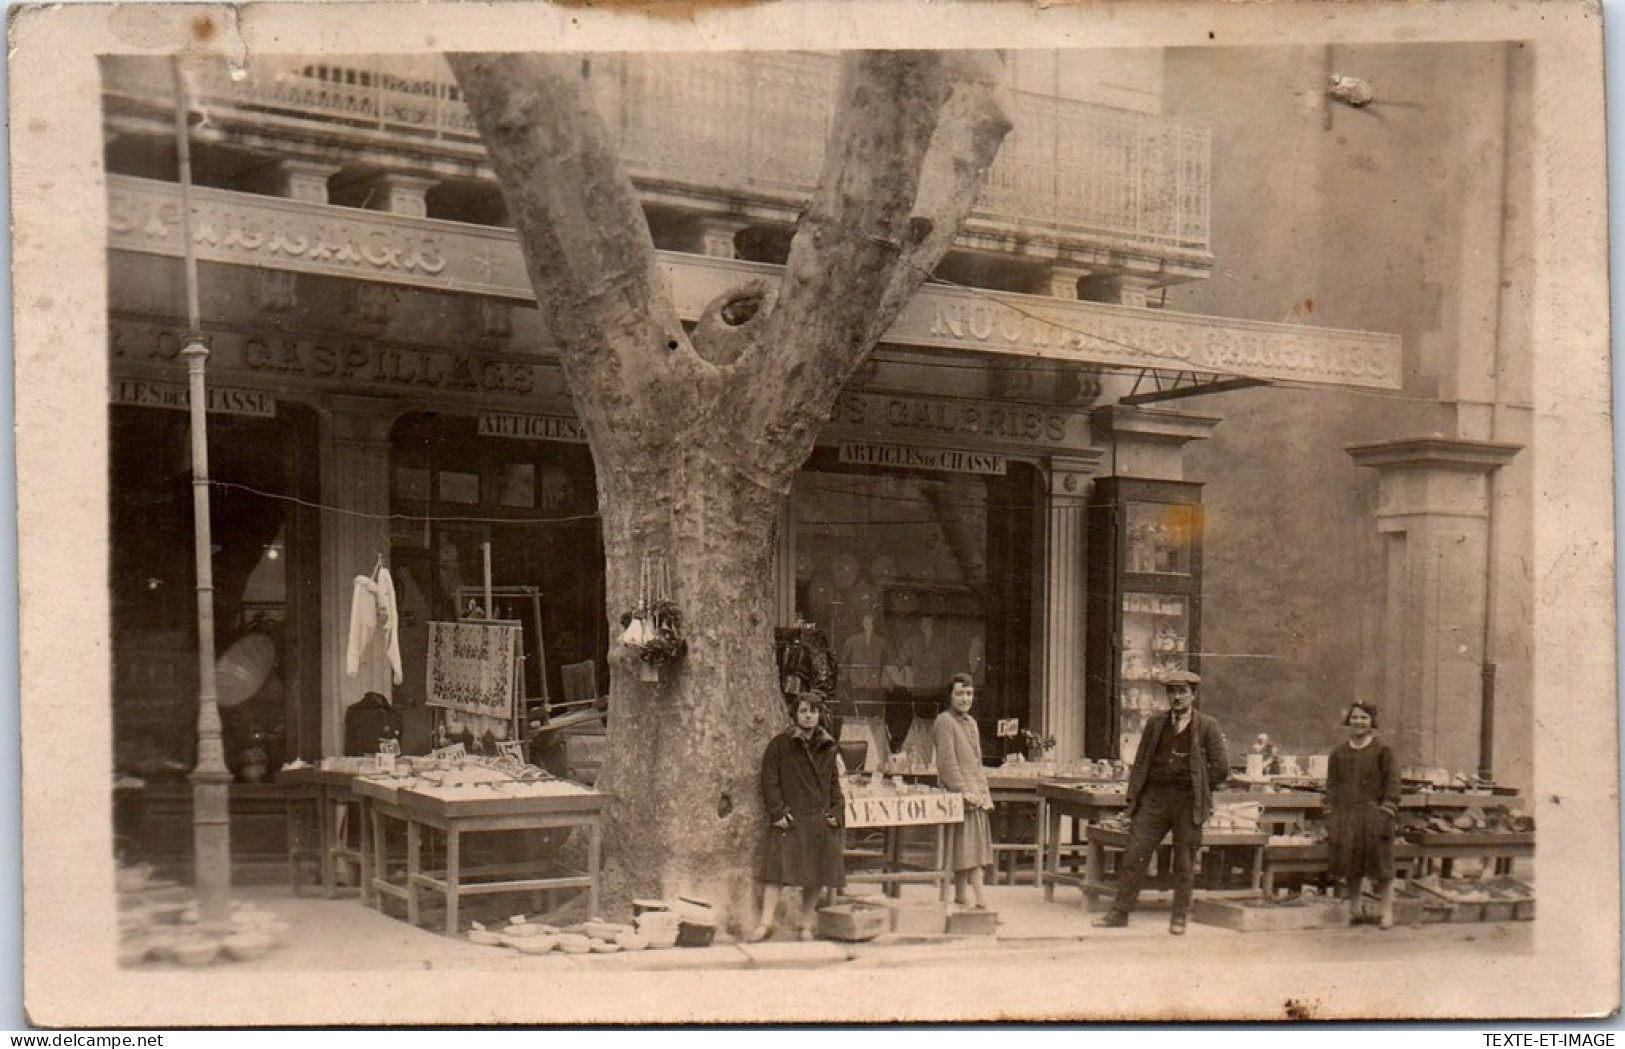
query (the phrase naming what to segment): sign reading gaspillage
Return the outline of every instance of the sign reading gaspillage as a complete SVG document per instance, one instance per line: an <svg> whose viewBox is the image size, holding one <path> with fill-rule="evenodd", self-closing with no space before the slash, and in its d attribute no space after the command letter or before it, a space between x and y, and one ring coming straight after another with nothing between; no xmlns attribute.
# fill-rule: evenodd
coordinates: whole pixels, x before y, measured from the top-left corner
<svg viewBox="0 0 1625 1049"><path fill-rule="evenodd" d="M961 794L939 791L925 793L899 794L894 797L874 796L847 799L845 804L846 816L845 825L849 828L858 828L956 823L963 820L963 799Z"/></svg>
<svg viewBox="0 0 1625 1049"><path fill-rule="evenodd" d="M501 719L512 718L517 684L519 626L467 623L431 622L428 650L426 704L470 715Z"/></svg>
<svg viewBox="0 0 1625 1049"><path fill-rule="evenodd" d="M189 390L185 384L125 379L112 381L110 392L110 403L117 405L185 410L190 406ZM272 393L225 387L208 387L206 391L208 412L273 418L276 414L276 398Z"/></svg>
<svg viewBox="0 0 1625 1049"><path fill-rule="evenodd" d="M1004 475L1007 470L1007 458L1002 454L961 450L912 447L892 445L856 443L841 443L839 460L843 463L989 475Z"/></svg>
<svg viewBox="0 0 1625 1049"><path fill-rule="evenodd" d="M582 423L574 418L490 412L480 414L478 432L480 436L502 437L535 440L586 443L587 439Z"/></svg>

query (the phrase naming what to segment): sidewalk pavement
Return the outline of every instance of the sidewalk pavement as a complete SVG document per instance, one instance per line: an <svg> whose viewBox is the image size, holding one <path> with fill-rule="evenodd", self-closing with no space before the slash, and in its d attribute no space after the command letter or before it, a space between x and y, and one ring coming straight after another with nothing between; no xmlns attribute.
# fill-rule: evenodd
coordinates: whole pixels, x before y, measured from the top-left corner
<svg viewBox="0 0 1625 1049"><path fill-rule="evenodd" d="M707 947L600 954L527 956L511 949L474 944L359 905L353 894L333 899L294 896L285 888L242 888L235 896L277 913L293 925L281 944L263 959L231 964L236 971L462 970L595 972L778 969L1025 966L1083 955L1154 963L1241 946L1262 949L1279 962L1301 956L1306 961L1356 954L1369 961L1490 957L1532 951L1534 922L1440 923L1382 931L1371 926L1247 934L1192 922L1183 938L1169 935L1167 904L1150 903L1137 911L1126 929L1095 929L1076 889L1060 887L1051 903L1032 885L989 886L988 904L999 916L998 936L961 937L884 935L868 943L800 942L777 937L761 943L719 942ZM931 899L935 893L925 886L905 886L904 898Z"/></svg>

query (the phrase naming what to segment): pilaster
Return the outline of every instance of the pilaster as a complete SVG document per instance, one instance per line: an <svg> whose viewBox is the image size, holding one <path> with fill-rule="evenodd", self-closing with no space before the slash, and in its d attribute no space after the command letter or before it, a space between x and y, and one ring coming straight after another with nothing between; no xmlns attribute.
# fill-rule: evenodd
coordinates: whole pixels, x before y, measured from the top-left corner
<svg viewBox="0 0 1625 1049"><path fill-rule="evenodd" d="M1042 689L1042 729L1057 740L1055 756L1062 761L1083 756L1084 739L1087 531L1087 505L1094 475L1101 464L1102 454L1096 453L1051 458L1048 473L1048 502L1045 530L1044 669Z"/></svg>
<svg viewBox="0 0 1625 1049"><path fill-rule="evenodd" d="M699 221L699 253L710 257L731 259L736 257L735 237L745 227L745 223L711 217L702 217Z"/></svg>
<svg viewBox="0 0 1625 1049"><path fill-rule="evenodd" d="M368 690L391 696L393 674L379 644L369 645L355 677L347 675L346 652L355 576L370 575L381 554L387 559L389 551L390 432L399 409L391 399L336 395L328 397L322 405L323 455L321 475L321 502L330 510L322 515L322 753L327 756L342 753L344 711Z"/></svg>
<svg viewBox="0 0 1625 1049"><path fill-rule="evenodd" d="M344 196L346 202L366 209L417 218L427 218L427 193L438 184L437 180L406 174L389 172L355 182L345 187Z"/></svg>
<svg viewBox="0 0 1625 1049"><path fill-rule="evenodd" d="M1092 272L1088 269L1072 266L1055 265L1050 267L1047 277L1047 292L1050 297L1071 300L1079 299L1080 281Z"/></svg>
<svg viewBox="0 0 1625 1049"><path fill-rule="evenodd" d="M1118 404L1096 408L1090 417L1098 440L1108 438L1109 456L1106 474L1156 480L1185 480L1184 446L1193 441L1207 438L1220 422L1221 418L1122 405Z"/></svg>
<svg viewBox="0 0 1625 1049"><path fill-rule="evenodd" d="M1471 772L1479 766L1483 700L1484 644L1488 596L1491 475L1518 454L1519 444L1425 437L1346 448L1358 466L1376 469L1380 475L1376 527L1385 537L1386 596L1378 650L1381 695L1369 697L1379 703L1385 735L1402 761Z"/></svg>
<svg viewBox="0 0 1625 1049"><path fill-rule="evenodd" d="M237 180L236 187L246 192L267 194L307 203L329 204L329 179L340 170L339 166L304 160L285 159L255 169Z"/></svg>

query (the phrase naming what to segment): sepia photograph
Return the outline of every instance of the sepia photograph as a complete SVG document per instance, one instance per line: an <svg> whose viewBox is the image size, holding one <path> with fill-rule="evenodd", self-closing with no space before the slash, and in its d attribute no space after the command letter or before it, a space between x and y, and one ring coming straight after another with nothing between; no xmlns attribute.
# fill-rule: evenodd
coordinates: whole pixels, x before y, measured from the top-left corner
<svg viewBox="0 0 1625 1049"><path fill-rule="evenodd" d="M1620 1009L1619 777L1602 12L1594 3L781 3L764 4L87 4L15 7L9 27L23 792L24 1001L42 1027L1589 1019Z"/></svg>

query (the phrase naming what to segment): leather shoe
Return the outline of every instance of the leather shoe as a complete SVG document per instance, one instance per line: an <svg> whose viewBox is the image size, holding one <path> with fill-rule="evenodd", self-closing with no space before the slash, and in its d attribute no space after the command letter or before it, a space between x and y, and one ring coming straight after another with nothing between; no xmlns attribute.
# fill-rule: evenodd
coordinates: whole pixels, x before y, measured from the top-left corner
<svg viewBox="0 0 1625 1049"><path fill-rule="evenodd" d="M1184 935L1186 931L1187 921L1187 917L1182 914L1173 914L1170 919L1169 932L1174 935Z"/></svg>
<svg viewBox="0 0 1625 1049"><path fill-rule="evenodd" d="M1112 910L1093 920L1092 926L1102 928L1119 928L1128 926L1129 917L1127 913L1116 910Z"/></svg>

